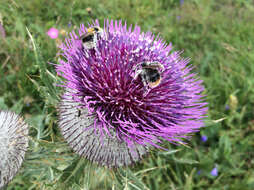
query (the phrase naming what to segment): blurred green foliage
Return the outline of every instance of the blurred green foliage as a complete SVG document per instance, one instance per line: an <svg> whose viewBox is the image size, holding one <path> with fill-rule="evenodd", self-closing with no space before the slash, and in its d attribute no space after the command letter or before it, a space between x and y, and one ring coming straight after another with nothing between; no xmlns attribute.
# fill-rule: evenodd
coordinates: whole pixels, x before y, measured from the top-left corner
<svg viewBox="0 0 254 190"><path fill-rule="evenodd" d="M1 0L0 7L0 20L6 31L6 38L0 37L0 109L10 109L23 115L31 126L30 135L30 147L21 170L7 188L12 190L55 189L71 189L76 190L83 189L143 189L159 190L224 189L236 190L241 189L254 189L254 80L254 26L253 22L254 4L252 0L222 0L218 1L204 0L187 0L182 4L177 0L95 0L91 1L65 0L58 1L52 0ZM192 139L189 143L190 148L183 146L166 145L170 151L154 151L141 162L129 167L116 170L110 170L96 166L74 154L66 144L61 136L57 127L57 120L56 107L61 90L54 85L58 80L53 65L47 63L57 63L58 57L58 51L57 44L64 40L64 36L82 23L87 23L97 18L102 25L105 18L126 20L128 24L137 24L145 31L150 31L163 37L168 43L172 42L175 50L184 50L183 57L191 57L195 70L204 81L209 107L209 112L205 127L201 130L200 134L194 134ZM60 30L60 37L55 40L49 38L46 33L51 26ZM214 167L218 167L218 177L213 176L209 173ZM200 139L200 135L206 135L209 139L204 143Z"/></svg>

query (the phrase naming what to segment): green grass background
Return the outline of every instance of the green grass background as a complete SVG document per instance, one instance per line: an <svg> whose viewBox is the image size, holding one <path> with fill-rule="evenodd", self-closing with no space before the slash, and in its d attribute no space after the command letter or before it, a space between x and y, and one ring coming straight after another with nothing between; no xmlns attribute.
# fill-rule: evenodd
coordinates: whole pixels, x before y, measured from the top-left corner
<svg viewBox="0 0 254 190"><path fill-rule="evenodd" d="M9 184L7 189L13 190L42 189L49 190L58 189L63 190L67 189L80 190L121 189L128 190L136 189L167 190L215 189L236 190L254 189L254 64L254 2L250 0L185 0L181 6L179 0L81 0L1 0L0 5L1 20L6 31L6 38L0 38L0 109L10 109L24 116L31 127L30 134L30 145L23 165L19 173ZM102 25L104 18L126 20L128 24L137 24L141 26L142 31L152 31L155 35L159 34L168 42L172 42L175 50L184 50L183 57L191 57L191 61L205 85L209 110L206 127L201 129L200 133L194 134L192 140L188 143L190 148L183 146L166 145L171 151L154 151L142 161L132 166L116 170L109 170L92 164L73 153L61 136L57 127L57 117L56 112L57 98L62 91L53 85L60 79L55 77L55 71L52 65L46 64L50 62L57 63L57 49L56 44L63 40L66 32L70 32L76 26L98 18ZM57 40L50 39L45 33L51 26L61 30L61 34ZM218 169L218 176L214 177L209 173L216 165ZM200 139L200 135L206 135L209 139L204 143ZM67 25L71 22L71 28Z"/></svg>

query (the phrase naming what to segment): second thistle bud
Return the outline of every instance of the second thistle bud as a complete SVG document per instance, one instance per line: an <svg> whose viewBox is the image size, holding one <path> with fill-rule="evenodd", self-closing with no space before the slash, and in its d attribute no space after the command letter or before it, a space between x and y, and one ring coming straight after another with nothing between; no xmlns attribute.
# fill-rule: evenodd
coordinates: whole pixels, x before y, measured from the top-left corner
<svg viewBox="0 0 254 190"><path fill-rule="evenodd" d="M28 126L21 117L14 113L5 111L0 111L0 189L6 185L15 175L18 171L24 159L25 153L27 149L28 145L28 131L29 127Z"/></svg>

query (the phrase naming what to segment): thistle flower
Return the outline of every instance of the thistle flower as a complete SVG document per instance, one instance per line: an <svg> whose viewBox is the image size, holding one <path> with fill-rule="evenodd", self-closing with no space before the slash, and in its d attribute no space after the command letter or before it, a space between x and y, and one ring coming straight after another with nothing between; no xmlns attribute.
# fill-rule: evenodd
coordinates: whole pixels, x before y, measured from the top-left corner
<svg viewBox="0 0 254 190"><path fill-rule="evenodd" d="M55 28L50 28L47 33L47 34L50 38L54 39L58 38L59 31Z"/></svg>
<svg viewBox="0 0 254 190"><path fill-rule="evenodd" d="M15 175L19 169L23 161L28 145L28 125L24 122L22 118L12 112L0 111L0 189L8 183Z"/></svg>
<svg viewBox="0 0 254 190"><path fill-rule="evenodd" d="M188 65L189 59L180 58L180 52L171 52L172 46L165 43L160 37L156 37L149 32L141 34L140 27L136 26L133 29L120 21L104 21L104 35L97 41L95 49L87 49L83 47L80 38L88 29L82 24L77 34L73 31L61 46L62 58L56 66L57 73L65 79L60 85L66 89L59 107L59 127L64 137L74 151L94 162L111 167L117 167L130 164L139 160L146 154L151 147L162 148L161 144L166 140L172 143L183 143L183 139L190 138L189 133L195 132L204 125L202 120L207 110L201 94L203 90L202 81L197 78L195 74L191 73L192 67ZM158 62L165 68L160 74L161 78L159 85L155 87L150 87L144 83L144 76L140 74L135 78L135 68L142 63ZM99 26L98 20L88 27Z"/></svg>

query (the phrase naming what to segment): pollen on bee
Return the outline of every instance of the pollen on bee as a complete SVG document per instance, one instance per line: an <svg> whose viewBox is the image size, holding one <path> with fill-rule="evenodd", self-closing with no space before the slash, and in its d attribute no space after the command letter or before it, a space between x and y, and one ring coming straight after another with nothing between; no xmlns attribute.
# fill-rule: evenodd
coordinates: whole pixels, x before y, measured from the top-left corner
<svg viewBox="0 0 254 190"><path fill-rule="evenodd" d="M92 28L88 28L87 31L89 33L94 31L94 29Z"/></svg>
<svg viewBox="0 0 254 190"><path fill-rule="evenodd" d="M150 88L154 88L158 86L160 84L161 80L161 79L160 77L157 81L153 82L149 82L148 84Z"/></svg>

